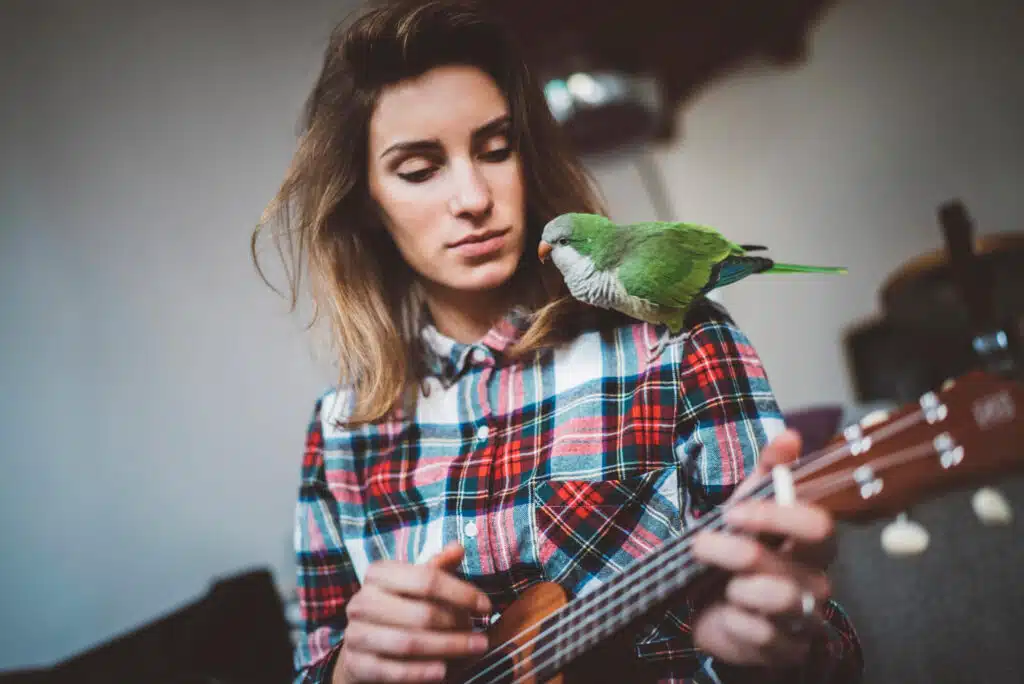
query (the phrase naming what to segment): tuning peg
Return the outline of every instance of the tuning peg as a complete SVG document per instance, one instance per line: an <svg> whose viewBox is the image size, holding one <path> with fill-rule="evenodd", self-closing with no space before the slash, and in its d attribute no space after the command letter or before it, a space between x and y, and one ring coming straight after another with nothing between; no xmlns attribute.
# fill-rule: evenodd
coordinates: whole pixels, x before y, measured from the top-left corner
<svg viewBox="0 0 1024 684"><path fill-rule="evenodd" d="M888 420L890 416L890 412L882 409L876 409L863 416L858 422L863 429L871 428Z"/></svg>
<svg viewBox="0 0 1024 684"><path fill-rule="evenodd" d="M971 504L976 515L981 522L986 525L1008 525L1012 519L1012 508L1002 493L991 487L984 487L977 490L972 497Z"/></svg>
<svg viewBox="0 0 1024 684"><path fill-rule="evenodd" d="M884 551L890 556L901 557L920 554L927 548L930 540L929 534L923 525L910 519L907 513L903 512L898 515L894 521L885 526L881 535L881 544Z"/></svg>

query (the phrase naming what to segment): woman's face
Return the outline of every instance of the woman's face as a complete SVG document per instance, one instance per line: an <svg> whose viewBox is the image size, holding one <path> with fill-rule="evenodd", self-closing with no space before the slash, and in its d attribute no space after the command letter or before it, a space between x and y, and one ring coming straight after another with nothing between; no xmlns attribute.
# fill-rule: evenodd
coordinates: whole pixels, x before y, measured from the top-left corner
<svg viewBox="0 0 1024 684"><path fill-rule="evenodd" d="M467 292L490 290L506 283L515 270L524 249L525 227L524 193L520 162L508 139L509 109L503 93L485 72L470 66L446 66L432 69L421 76L392 85L382 92L370 121L368 173L371 194L384 213L386 227L402 255L429 287Z"/></svg>

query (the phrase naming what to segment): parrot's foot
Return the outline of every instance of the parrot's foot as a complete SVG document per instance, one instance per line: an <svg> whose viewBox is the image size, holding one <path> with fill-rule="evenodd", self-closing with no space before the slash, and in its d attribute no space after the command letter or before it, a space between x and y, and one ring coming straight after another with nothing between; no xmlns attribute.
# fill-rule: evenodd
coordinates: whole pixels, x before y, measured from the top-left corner
<svg viewBox="0 0 1024 684"><path fill-rule="evenodd" d="M651 361L658 358L663 352L666 347L677 342L684 341L688 336L688 331L685 329L678 333L673 335L669 329L666 329L659 337L657 341L648 346Z"/></svg>

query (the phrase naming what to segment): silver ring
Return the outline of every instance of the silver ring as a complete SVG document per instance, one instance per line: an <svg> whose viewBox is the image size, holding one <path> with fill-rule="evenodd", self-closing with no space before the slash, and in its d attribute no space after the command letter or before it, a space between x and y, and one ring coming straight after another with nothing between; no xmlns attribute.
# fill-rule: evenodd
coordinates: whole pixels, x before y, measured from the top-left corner
<svg viewBox="0 0 1024 684"><path fill-rule="evenodd" d="M804 591L801 596L801 607L803 618L810 618L813 614L815 610L817 601L814 595L809 591Z"/></svg>

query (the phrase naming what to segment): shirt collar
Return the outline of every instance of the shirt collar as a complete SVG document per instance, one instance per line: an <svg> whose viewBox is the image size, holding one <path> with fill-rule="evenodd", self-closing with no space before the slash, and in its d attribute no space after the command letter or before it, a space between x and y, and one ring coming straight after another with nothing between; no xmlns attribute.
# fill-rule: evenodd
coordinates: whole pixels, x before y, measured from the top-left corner
<svg viewBox="0 0 1024 684"><path fill-rule="evenodd" d="M422 329L420 334L424 349L426 366L429 374L438 377L445 385L453 382L470 367L492 367L496 365L506 350L516 343L530 325L530 314L525 308L516 307L502 318L479 340L473 343L459 342L441 333L429 319Z"/></svg>

